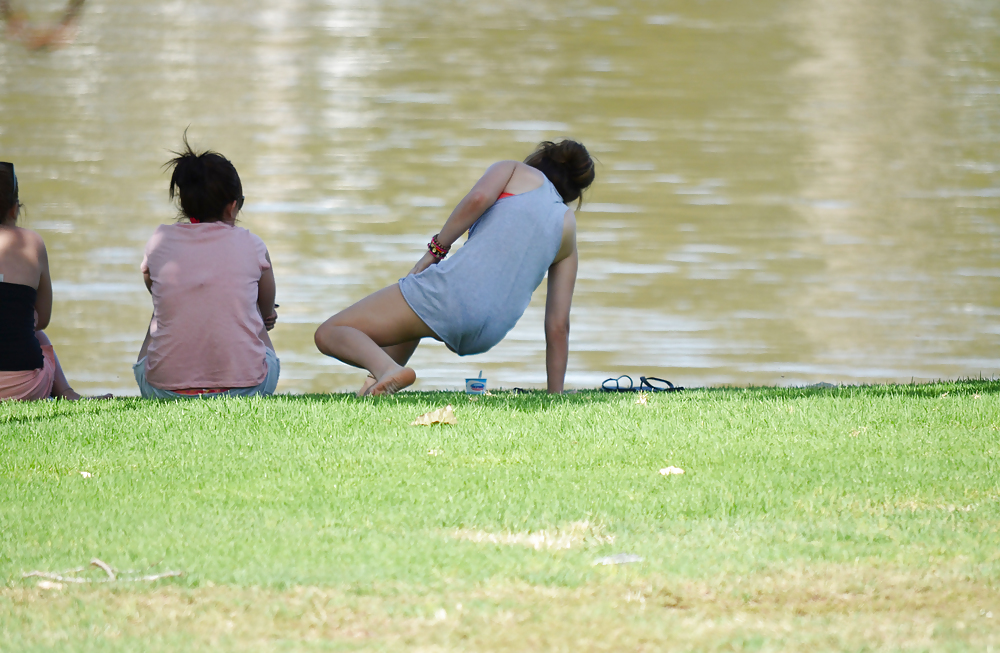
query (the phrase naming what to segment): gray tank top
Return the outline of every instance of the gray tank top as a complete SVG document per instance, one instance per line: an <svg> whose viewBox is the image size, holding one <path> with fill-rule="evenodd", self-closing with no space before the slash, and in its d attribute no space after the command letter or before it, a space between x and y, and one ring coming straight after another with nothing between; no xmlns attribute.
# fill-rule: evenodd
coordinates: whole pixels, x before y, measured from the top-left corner
<svg viewBox="0 0 1000 653"><path fill-rule="evenodd" d="M470 227L468 241L450 257L418 274L405 277L398 283L404 298L414 311L449 348L463 356L485 352L502 340L524 313L534 291L540 284L559 251L567 207L552 184L546 179L538 189L498 200Z"/></svg>

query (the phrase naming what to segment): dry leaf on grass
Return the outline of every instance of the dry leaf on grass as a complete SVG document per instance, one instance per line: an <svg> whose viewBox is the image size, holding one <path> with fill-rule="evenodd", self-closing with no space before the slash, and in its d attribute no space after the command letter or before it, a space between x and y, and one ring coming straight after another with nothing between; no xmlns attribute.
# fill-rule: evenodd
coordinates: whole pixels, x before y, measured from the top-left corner
<svg viewBox="0 0 1000 653"><path fill-rule="evenodd" d="M429 426L433 424L448 424L457 425L457 419L454 413L452 405L447 406L425 414L418 417L411 425L424 425Z"/></svg>

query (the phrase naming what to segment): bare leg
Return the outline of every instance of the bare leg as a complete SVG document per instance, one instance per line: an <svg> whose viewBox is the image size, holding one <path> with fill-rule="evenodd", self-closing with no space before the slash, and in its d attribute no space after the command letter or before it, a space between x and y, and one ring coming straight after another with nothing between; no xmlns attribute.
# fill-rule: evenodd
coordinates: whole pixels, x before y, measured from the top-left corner
<svg viewBox="0 0 1000 653"><path fill-rule="evenodd" d="M71 388L58 360L56 356L55 363L55 377L50 397L61 397L70 400L77 400L82 397ZM43 331L36 331L35 335L41 345L51 346L52 343Z"/></svg>
<svg viewBox="0 0 1000 653"><path fill-rule="evenodd" d="M327 320L315 332L315 342L321 352L349 364L367 369L376 380L371 392L375 394L390 393L409 385L415 380L415 373L403 366L422 337L437 337L409 307L396 283L369 296Z"/></svg>
<svg viewBox="0 0 1000 653"><path fill-rule="evenodd" d="M391 346L383 347L383 349L398 365L405 366L413 354L420 343L419 339Z"/></svg>
<svg viewBox="0 0 1000 653"><path fill-rule="evenodd" d="M408 361L412 356L421 340L415 340L410 342L402 343L398 345L383 347L383 349L395 362L401 366L405 366ZM370 373L356 394L360 397L365 395L371 387L376 384L376 378Z"/></svg>

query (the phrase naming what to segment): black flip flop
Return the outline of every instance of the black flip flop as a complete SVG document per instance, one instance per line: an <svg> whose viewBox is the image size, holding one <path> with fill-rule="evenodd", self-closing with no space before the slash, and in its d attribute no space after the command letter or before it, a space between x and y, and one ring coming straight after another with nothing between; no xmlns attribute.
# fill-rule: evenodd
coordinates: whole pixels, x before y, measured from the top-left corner
<svg viewBox="0 0 1000 653"><path fill-rule="evenodd" d="M631 377L627 375L623 375L616 378L611 378L607 379L602 383L601 390L607 392L669 392L680 391L685 388L676 386L669 381L655 377L649 377L641 376L639 385L635 386Z"/></svg>
<svg viewBox="0 0 1000 653"><path fill-rule="evenodd" d="M640 391L657 392L672 392L685 390L683 387L677 386L667 380L655 377L650 377L640 376Z"/></svg>
<svg viewBox="0 0 1000 653"><path fill-rule="evenodd" d="M605 380L601 386L601 390L607 392L633 392L638 391L639 388L634 386L632 378L627 375L623 375L616 378L610 378ZM627 379L627 386L624 384L623 379Z"/></svg>

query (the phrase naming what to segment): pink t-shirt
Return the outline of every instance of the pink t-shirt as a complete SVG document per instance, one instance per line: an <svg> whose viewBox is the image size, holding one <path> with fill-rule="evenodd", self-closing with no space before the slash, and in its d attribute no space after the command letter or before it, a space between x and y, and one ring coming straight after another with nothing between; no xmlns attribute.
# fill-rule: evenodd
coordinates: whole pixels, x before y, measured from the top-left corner
<svg viewBox="0 0 1000 653"><path fill-rule="evenodd" d="M239 388L259 385L266 376L265 345L259 335L263 328L263 321L257 306L259 280L263 271L271 267L266 258L267 250L262 239L243 228L215 222L195 224L182 223L159 226L147 243L141 270L150 274L154 310L150 328L151 337L146 360L146 379L155 387L167 390L198 388Z"/></svg>

